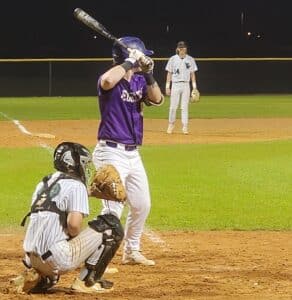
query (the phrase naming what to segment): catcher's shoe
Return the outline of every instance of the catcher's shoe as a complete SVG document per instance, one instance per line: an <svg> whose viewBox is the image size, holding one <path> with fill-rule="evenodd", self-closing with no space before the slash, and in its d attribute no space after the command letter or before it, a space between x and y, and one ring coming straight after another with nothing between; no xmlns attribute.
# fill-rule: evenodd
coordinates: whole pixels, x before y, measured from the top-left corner
<svg viewBox="0 0 292 300"><path fill-rule="evenodd" d="M173 125L175 124L169 123L167 130L168 135L169 134L172 134L173 131L175 126Z"/></svg>
<svg viewBox="0 0 292 300"><path fill-rule="evenodd" d="M113 283L109 281L105 280L101 280L97 282L92 286L88 287L85 285L85 281L83 281L78 278L77 277L71 286L71 290L75 292L86 293L103 293L108 292L113 290Z"/></svg>
<svg viewBox="0 0 292 300"><path fill-rule="evenodd" d="M106 274L113 274L118 273L118 269L114 267L107 267L105 271Z"/></svg>
<svg viewBox="0 0 292 300"><path fill-rule="evenodd" d="M147 259L146 257L142 255L140 251L134 250L130 251L132 252L124 252L122 260L122 264L128 264L132 265L139 264L147 266L153 266L155 265L155 261Z"/></svg>
<svg viewBox="0 0 292 300"><path fill-rule="evenodd" d="M188 127L187 126L183 126L182 130L183 134L188 134L189 132L188 131Z"/></svg>

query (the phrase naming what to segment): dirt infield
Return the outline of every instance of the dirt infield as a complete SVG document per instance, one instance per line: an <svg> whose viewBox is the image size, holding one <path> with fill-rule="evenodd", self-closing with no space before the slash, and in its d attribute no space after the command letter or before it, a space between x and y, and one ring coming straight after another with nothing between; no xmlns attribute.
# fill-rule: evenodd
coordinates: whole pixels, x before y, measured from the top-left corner
<svg viewBox="0 0 292 300"><path fill-rule="evenodd" d="M145 120L145 125L144 144L174 144L215 143L231 143L285 139L292 139L292 119L284 119L196 119L190 120L189 128L190 132L187 136L181 133L181 125L178 123L173 134L170 135L166 134L167 120ZM61 141L77 141L88 146L96 144L96 133L99 122L92 120L61 120L59 121L23 121L21 124L31 133L37 135L40 133L45 133L54 135L56 139L47 139L29 135L22 133L18 127L13 123L9 121L1 121L0 140L0 147L30 147L35 146L41 142L55 147Z"/></svg>
<svg viewBox="0 0 292 300"><path fill-rule="evenodd" d="M62 276L53 294L43 295L17 295L10 288L9 281L24 269L21 263L22 253L22 242L23 234L19 233L15 234L4 233L0 235L0 299L70 299L129 300L152 299L172 300L205 299L292 299L292 232L272 232L264 231L244 232L240 231L208 232L149 232L143 236L143 247L144 253L155 260L157 265L153 267L129 266L120 265L121 255L120 249L111 266L119 268L118 274L106 274L106 278L115 282L114 291L106 294L93 295L79 294L71 294L69 287L78 271ZM167 120L146 120L144 144L160 144L227 143L288 139L292 138L292 119L246 119L216 120L191 120L189 136L181 134L179 125L174 134L168 136L165 132L167 125ZM97 121L85 121L25 121L21 123L31 134L46 133L55 135L56 139L47 139L25 134L13 122L0 121L0 147L32 147L44 145L54 147L60 142L65 140L76 141L92 147L96 142L96 130L98 125Z"/></svg>
<svg viewBox="0 0 292 300"><path fill-rule="evenodd" d="M108 300L112 299L121 300L160 299L164 300L175 299L185 300L190 299L291 299L292 291L292 234L287 232L214 232L164 232L156 233L159 237L159 242L154 242L144 236L143 242L145 253L158 262L154 267L126 266L120 265L121 255L120 249L111 266L118 267L119 272L115 274L105 274L106 279L114 281L114 290L107 294L91 295L70 293L70 285L78 272L74 272L63 276L57 285L53 294L47 295L18 295L9 290L9 280L21 272L22 268L21 260L22 256L21 248L22 240L22 235L0 235L0 247L1 251L0 262L1 269L0 274L1 281L0 286L0 299L82 299L87 300L91 299Z"/></svg>

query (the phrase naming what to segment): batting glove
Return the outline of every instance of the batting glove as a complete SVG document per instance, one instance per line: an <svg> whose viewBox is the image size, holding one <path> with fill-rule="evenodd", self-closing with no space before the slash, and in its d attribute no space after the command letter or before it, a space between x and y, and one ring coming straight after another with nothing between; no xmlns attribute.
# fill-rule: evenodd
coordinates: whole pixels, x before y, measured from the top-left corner
<svg viewBox="0 0 292 300"><path fill-rule="evenodd" d="M129 58L133 61L135 61L132 63L136 63L135 62L140 60L142 57L146 57L145 56L140 50L128 48L129 54Z"/></svg>

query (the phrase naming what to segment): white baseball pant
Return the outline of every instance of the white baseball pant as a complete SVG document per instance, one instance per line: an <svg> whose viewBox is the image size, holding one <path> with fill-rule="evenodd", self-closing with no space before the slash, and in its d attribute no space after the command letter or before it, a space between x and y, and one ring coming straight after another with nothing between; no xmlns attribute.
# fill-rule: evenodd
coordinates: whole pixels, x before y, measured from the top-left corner
<svg viewBox="0 0 292 300"><path fill-rule="evenodd" d="M188 107L190 95L190 86L189 82L172 82L171 93L170 98L169 119L169 123L173 124L176 120L176 113L179 103L180 101L181 103L181 119L183 126L187 126L188 124Z"/></svg>
<svg viewBox="0 0 292 300"><path fill-rule="evenodd" d="M52 254L45 261L38 255L32 253L29 255L30 263L41 275L51 277L68 272L77 268L86 261L94 265L96 264L104 248L99 246L102 244L102 239L103 233L97 232L89 227L84 230L77 236L69 241L65 240L58 242L49 248Z"/></svg>
<svg viewBox="0 0 292 300"><path fill-rule="evenodd" d="M140 250L140 241L143 231L145 222L150 211L151 204L148 180L138 149L131 151L127 151L121 147L119 148L113 148L103 144L98 143L95 148L93 154L93 162L96 168L97 168L104 164L111 164L115 166L120 175L122 181L126 189L127 197L127 202L129 206L129 211L126 222L124 244L124 251ZM120 203L112 201L103 200L103 208L101 213L104 214L110 213L115 214L119 219L121 217L124 205Z"/></svg>

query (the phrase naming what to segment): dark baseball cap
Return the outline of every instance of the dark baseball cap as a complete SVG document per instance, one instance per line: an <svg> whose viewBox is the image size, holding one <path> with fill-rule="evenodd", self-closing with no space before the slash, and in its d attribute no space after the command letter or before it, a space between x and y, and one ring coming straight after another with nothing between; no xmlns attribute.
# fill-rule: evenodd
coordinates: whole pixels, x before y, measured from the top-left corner
<svg viewBox="0 0 292 300"><path fill-rule="evenodd" d="M177 44L177 48L187 48L187 45L185 41L179 41Z"/></svg>

